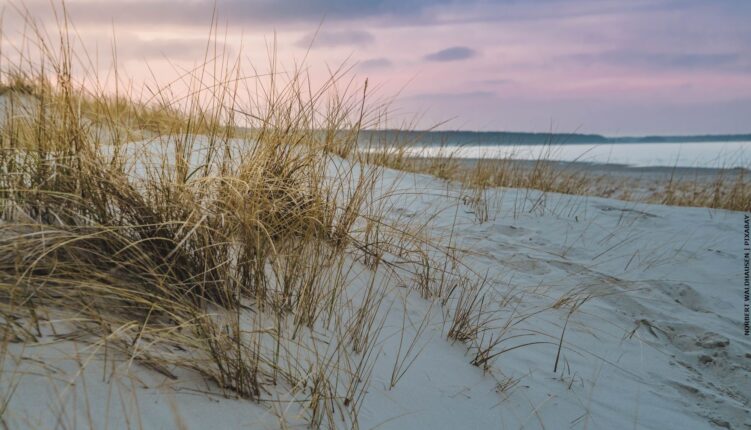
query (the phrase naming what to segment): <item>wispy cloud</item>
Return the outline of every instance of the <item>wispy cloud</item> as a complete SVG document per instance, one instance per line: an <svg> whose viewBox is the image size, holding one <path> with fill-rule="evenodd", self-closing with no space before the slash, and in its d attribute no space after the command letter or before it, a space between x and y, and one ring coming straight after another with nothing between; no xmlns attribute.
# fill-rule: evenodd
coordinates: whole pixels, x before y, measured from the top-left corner
<svg viewBox="0 0 751 430"><path fill-rule="evenodd" d="M569 55L559 59L569 62L584 65L595 65L602 64L620 67L630 67L644 69L679 69L683 70L706 69L721 69L745 66L742 56L738 53L692 53L670 52L652 52L624 50L610 50L604 52Z"/></svg>
<svg viewBox="0 0 751 430"><path fill-rule="evenodd" d="M511 79L487 79L478 81L477 82L481 84L492 85L497 86L510 85L515 83L515 81Z"/></svg>
<svg viewBox="0 0 751 430"><path fill-rule="evenodd" d="M324 17L328 20L354 19L388 15L399 16L415 16L421 14L424 9L451 2L451 0L294 0L280 1L258 0L216 0L216 8L226 19L235 24L267 24L271 22L276 25L287 22L318 22ZM80 23L109 23L113 18L120 24L136 23L134 24L165 23L176 25L205 25L210 20L215 1L175 0L134 0L122 1L68 0L65 5ZM23 4L33 12L49 10L49 0L25 0Z"/></svg>
<svg viewBox="0 0 751 430"><path fill-rule="evenodd" d="M193 61L201 58L205 55L206 49L206 41L199 39L184 39L170 38L144 39L132 34L120 34L118 37L118 55L126 59L141 59L150 60L154 59L167 58L171 60L184 60ZM216 47L217 52L223 52L228 55L232 55L232 47L217 41L215 46L212 42L212 51Z"/></svg>
<svg viewBox="0 0 751 430"><path fill-rule="evenodd" d="M751 97L751 0L537 0L533 2L507 0L215 0L220 28L227 22L226 43L248 61L264 62L267 49L278 49L280 61L305 59L313 78L327 79L327 65L352 61L386 92L419 95L412 97L416 112L423 108L444 117L467 116L481 128L546 128L551 118L574 129L583 123L602 132L623 123L616 131L638 133L654 130L661 119L680 133L681 117L695 119L691 126L710 132L748 131L748 121L691 116L691 112L711 112L710 106ZM173 79L161 57L166 56L177 67L187 67L203 58L208 27L214 8L214 0L65 0L75 26L87 43L106 53L113 22L118 38L118 61L134 63L143 59L156 59L159 78ZM33 16L51 24L50 0L10 0L29 8ZM5 19L3 42L11 43L23 33L22 20ZM733 104L743 112L726 118L748 117L751 105ZM309 53L305 52L318 26L320 30ZM652 108L655 119L641 114ZM696 110L680 109L691 104ZM606 113L616 119L607 122Z"/></svg>
<svg viewBox="0 0 751 430"><path fill-rule="evenodd" d="M393 66L393 62L386 58L374 58L363 61L359 63L359 67L364 70L371 70L387 68Z"/></svg>
<svg viewBox="0 0 751 430"><path fill-rule="evenodd" d="M376 40L370 32L358 30L343 30L341 31L320 31L316 33L310 33L299 40L296 44L298 47L307 48L310 46L314 48L323 48L343 46L365 46L371 44Z"/></svg>
<svg viewBox="0 0 751 430"><path fill-rule="evenodd" d="M407 99L420 100L444 100L449 99L453 100L464 99L494 99L497 95L495 93L488 91L470 91L466 92L437 92L421 93L406 97Z"/></svg>
<svg viewBox="0 0 751 430"><path fill-rule="evenodd" d="M465 60L477 56L477 52L469 47L461 46L455 46L428 54L423 58L427 61L442 62Z"/></svg>

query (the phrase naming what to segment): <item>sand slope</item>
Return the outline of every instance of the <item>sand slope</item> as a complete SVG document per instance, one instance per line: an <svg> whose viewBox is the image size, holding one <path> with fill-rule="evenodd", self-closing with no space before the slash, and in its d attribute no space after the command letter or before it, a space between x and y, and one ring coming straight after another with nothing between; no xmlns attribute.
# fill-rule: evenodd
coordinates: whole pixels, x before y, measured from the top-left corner
<svg viewBox="0 0 751 430"><path fill-rule="evenodd" d="M599 198L544 194L525 190L489 190L479 204L471 204L472 193L431 177L386 171L382 186L393 220L432 218L430 232L435 236L452 237L468 267L488 278L487 312L493 315L492 329L485 335L502 339L493 350L498 354L486 370L470 365L474 353L463 344L446 341L447 324L441 307L396 284L390 291L392 303L381 336L370 387L359 417L361 429L416 429L580 429L751 428L751 340L742 334L742 213L633 203ZM120 361L114 370L104 365L105 353L49 333L37 344L11 344L4 365L3 393L12 395L4 420L12 428L175 428L278 428L281 414L291 427L302 426L297 407L283 391L268 396L272 401L261 404L221 397L212 386L186 372L174 381L135 362ZM399 360L409 365L396 386L389 389L395 362ZM414 349L397 357L398 346L419 333ZM565 330L556 372L554 367L564 324ZM477 220L486 208L489 220Z"/></svg>

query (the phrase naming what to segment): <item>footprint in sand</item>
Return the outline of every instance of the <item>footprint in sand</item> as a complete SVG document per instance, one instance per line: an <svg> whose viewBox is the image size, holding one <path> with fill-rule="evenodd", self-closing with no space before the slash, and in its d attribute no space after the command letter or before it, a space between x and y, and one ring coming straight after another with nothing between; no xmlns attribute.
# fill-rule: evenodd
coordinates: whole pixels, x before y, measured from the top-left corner
<svg viewBox="0 0 751 430"><path fill-rule="evenodd" d="M509 258L505 259L500 262L503 265L515 271L522 272L529 275L540 275L538 276L546 275L552 271L547 264L547 262L541 261L524 254L514 254Z"/></svg>
<svg viewBox="0 0 751 430"><path fill-rule="evenodd" d="M706 349L724 348L728 346L730 342L728 338L713 332L706 332L698 337L696 341L696 345Z"/></svg>
<svg viewBox="0 0 751 430"><path fill-rule="evenodd" d="M659 291L671 299L675 302L692 311L705 313L709 312L702 305L707 301L689 285L682 283L656 282L655 285L657 291Z"/></svg>
<svg viewBox="0 0 751 430"><path fill-rule="evenodd" d="M511 225L498 225L494 227L494 231L502 235L510 237L517 237L525 235L528 231L524 228Z"/></svg>

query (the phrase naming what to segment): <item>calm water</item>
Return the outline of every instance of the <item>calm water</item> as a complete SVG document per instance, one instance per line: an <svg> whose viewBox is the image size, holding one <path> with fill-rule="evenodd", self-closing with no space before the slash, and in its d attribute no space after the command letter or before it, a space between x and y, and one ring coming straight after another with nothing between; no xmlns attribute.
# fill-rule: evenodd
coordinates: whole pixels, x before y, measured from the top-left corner
<svg viewBox="0 0 751 430"><path fill-rule="evenodd" d="M740 142L665 143L613 144L570 144L554 146L532 145L473 145L416 146L409 149L409 153L414 156L432 157L452 155L457 158L479 158L492 159L503 158L524 159L537 159L541 157L552 160L623 164L635 166L671 166L725 168L742 167L747 168L751 167L751 142Z"/></svg>

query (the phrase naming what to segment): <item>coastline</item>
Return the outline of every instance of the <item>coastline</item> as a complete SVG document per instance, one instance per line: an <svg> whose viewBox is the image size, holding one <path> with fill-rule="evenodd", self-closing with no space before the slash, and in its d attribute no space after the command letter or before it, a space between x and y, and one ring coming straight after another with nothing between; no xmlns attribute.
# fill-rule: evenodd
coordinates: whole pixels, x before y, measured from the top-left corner
<svg viewBox="0 0 751 430"><path fill-rule="evenodd" d="M416 173L427 173L446 180L455 181L476 187L530 188L547 192L604 197L634 202L663 204L671 206L686 206L738 210L749 210L751 171L745 168L720 168L669 166L634 166L613 163L605 164L577 161L488 159L466 158L405 157L398 167Z"/></svg>
<svg viewBox="0 0 751 430"><path fill-rule="evenodd" d="M751 170L739 167L731 168L694 167L676 166L637 166L615 163L599 163L582 161L532 160L512 160L465 158L452 159L465 168L474 168L479 163L506 163L527 169L533 169L537 164L542 163L556 169L571 171L580 171L595 175L625 177L633 179L669 180L671 176L676 179L714 180L718 175L727 175L731 178L741 174L746 175L751 174ZM409 157L413 161L421 159L428 160L438 160L440 157Z"/></svg>

